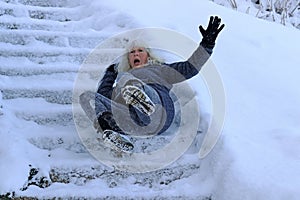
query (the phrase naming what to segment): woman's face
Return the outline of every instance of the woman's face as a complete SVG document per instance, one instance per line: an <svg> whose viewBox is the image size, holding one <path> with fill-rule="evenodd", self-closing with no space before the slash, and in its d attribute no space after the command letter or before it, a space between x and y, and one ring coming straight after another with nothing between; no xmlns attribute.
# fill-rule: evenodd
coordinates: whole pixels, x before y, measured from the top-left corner
<svg viewBox="0 0 300 200"><path fill-rule="evenodd" d="M128 55L129 63L132 69L137 68L143 67L148 61L148 57L149 57L148 53L144 47L135 47L133 48L132 48Z"/></svg>

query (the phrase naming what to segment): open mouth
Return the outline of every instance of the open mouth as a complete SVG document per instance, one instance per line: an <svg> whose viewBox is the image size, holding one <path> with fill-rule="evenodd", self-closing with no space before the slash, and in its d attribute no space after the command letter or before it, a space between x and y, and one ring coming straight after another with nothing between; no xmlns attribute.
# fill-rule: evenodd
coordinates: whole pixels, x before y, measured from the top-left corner
<svg viewBox="0 0 300 200"><path fill-rule="evenodd" d="M135 59L134 60L134 65L138 65L142 62L139 61L141 60L137 58Z"/></svg>

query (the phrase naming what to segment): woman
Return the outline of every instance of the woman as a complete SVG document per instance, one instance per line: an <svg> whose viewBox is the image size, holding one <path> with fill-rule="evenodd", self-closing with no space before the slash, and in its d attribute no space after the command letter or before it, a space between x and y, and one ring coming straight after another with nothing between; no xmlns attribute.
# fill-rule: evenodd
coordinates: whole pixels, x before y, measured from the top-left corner
<svg viewBox="0 0 300 200"><path fill-rule="evenodd" d="M220 27L221 19L217 17L210 17L209 24L206 30L200 25L199 29L203 37L201 43L188 60L183 62L177 62L169 64L163 62L153 56L151 50L142 41L134 41L127 49L127 53L121 63L109 65L101 81L96 94L92 94L87 92L80 96L80 103L90 119L96 121L95 126L98 131L103 131L103 140L113 149L124 151L132 151L134 147L130 140L124 135L131 135L146 136L159 134L167 130L171 125L175 115L174 101L169 93L173 84L187 80L198 74L202 67L209 58L215 45L215 41L219 33L224 28L224 23ZM90 114L91 109L87 104L91 98L95 98L95 103L96 119L93 119Z"/></svg>

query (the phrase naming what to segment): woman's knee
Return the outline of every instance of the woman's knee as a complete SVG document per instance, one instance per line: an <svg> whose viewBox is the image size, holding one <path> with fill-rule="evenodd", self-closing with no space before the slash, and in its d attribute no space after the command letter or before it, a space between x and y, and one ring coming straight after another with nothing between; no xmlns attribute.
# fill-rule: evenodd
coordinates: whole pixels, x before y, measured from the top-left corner
<svg viewBox="0 0 300 200"><path fill-rule="evenodd" d="M90 91L86 91L82 93L79 97L79 102L81 105L87 102L90 102L90 100L94 100L95 98L95 93Z"/></svg>

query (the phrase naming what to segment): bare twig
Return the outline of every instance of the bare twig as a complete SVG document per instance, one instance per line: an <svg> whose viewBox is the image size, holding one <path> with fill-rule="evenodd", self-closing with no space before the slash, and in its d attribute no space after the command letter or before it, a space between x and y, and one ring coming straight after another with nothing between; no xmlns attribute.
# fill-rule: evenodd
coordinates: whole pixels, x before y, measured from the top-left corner
<svg viewBox="0 0 300 200"><path fill-rule="evenodd" d="M237 4L235 0L229 0L232 7L232 8L237 9Z"/></svg>
<svg viewBox="0 0 300 200"><path fill-rule="evenodd" d="M258 17L258 16L261 11L263 7L262 3L260 1L259 3L259 8L256 14L256 17Z"/></svg>
<svg viewBox="0 0 300 200"><path fill-rule="evenodd" d="M291 17L295 11L299 6L300 8L300 2L297 4L296 5L289 14Z"/></svg>
<svg viewBox="0 0 300 200"><path fill-rule="evenodd" d="M272 11L273 7L272 6L273 2L272 4L272 0L270 1L271 0L267 0L267 7L266 11Z"/></svg>
<svg viewBox="0 0 300 200"><path fill-rule="evenodd" d="M249 14L250 8L250 6L249 6L246 11L247 14Z"/></svg>

